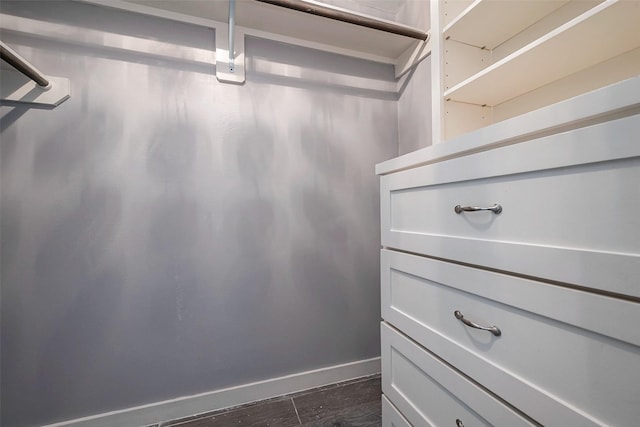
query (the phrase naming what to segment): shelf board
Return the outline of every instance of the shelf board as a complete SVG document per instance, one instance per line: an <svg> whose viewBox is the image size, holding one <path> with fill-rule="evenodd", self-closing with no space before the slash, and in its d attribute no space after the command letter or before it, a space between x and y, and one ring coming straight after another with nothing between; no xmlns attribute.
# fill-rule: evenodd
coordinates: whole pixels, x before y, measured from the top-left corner
<svg viewBox="0 0 640 427"><path fill-rule="evenodd" d="M510 1L476 0L459 15L448 25L443 30L444 37L475 46L493 49L544 17L566 4L570 0L550 0L546 1L534 0Z"/></svg>
<svg viewBox="0 0 640 427"><path fill-rule="evenodd" d="M582 94L476 130L445 142L432 145L377 164L374 171L378 175L384 175L440 161L444 161L495 148L502 147L582 127L587 123L594 124L605 120L612 120L611 112L616 112L616 117L627 117L640 109L640 75L623 81Z"/></svg>
<svg viewBox="0 0 640 427"><path fill-rule="evenodd" d="M236 25L242 27L259 31L302 40L322 45L332 46L338 49L363 53L373 58L385 58L390 64L408 49L415 45L416 39L309 14L251 0L237 0L236 5ZM228 19L228 1L176 0L127 0L127 2L190 16L226 23ZM367 15L349 11L356 15L371 18ZM406 28L418 31L422 30L407 26L401 25ZM345 10L327 4L326 6L339 10ZM374 18L380 21L386 21L380 18Z"/></svg>
<svg viewBox="0 0 640 427"><path fill-rule="evenodd" d="M640 20L640 1L610 0L595 7L455 86L444 92L444 99L481 105L494 106L569 75L624 53L640 46L640 32L637 27Z"/></svg>

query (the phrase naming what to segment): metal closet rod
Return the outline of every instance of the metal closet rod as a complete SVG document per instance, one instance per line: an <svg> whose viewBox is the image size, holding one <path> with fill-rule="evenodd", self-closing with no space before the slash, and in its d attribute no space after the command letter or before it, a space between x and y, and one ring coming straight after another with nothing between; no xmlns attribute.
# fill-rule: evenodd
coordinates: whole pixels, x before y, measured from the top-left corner
<svg viewBox="0 0 640 427"><path fill-rule="evenodd" d="M0 59L5 61L17 70L25 75L42 87L48 87L50 83L46 76L28 62L3 42L0 40Z"/></svg>
<svg viewBox="0 0 640 427"><path fill-rule="evenodd" d="M336 9L329 6L325 6L300 0L257 0L257 1L311 14L348 23L391 33L421 40L427 40L428 34L424 32L405 26L349 12Z"/></svg>

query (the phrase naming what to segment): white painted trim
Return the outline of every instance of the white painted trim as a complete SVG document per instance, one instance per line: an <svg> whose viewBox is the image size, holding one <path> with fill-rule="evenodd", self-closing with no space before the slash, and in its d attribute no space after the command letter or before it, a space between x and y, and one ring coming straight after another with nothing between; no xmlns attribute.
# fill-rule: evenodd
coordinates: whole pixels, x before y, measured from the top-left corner
<svg viewBox="0 0 640 427"><path fill-rule="evenodd" d="M88 427L139 426L182 418L279 396L293 393L343 381L380 373L381 369L380 357L332 366L267 380L164 401L95 415L47 425L43 427L61 427L65 426Z"/></svg>
<svg viewBox="0 0 640 427"><path fill-rule="evenodd" d="M441 10L445 5L438 1L430 1L430 8L431 30L429 39L431 50L431 101L432 119L431 123L432 135L431 140L433 146L437 146L443 140L444 120L444 100L442 94L444 90L443 86L444 78L444 67L443 60L444 56L443 37L440 29L442 25L442 17Z"/></svg>

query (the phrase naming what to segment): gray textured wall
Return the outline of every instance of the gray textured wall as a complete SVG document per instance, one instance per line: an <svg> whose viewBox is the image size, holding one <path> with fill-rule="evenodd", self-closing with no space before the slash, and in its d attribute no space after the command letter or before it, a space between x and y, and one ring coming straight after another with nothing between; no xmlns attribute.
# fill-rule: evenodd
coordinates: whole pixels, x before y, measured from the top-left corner
<svg viewBox="0 0 640 427"><path fill-rule="evenodd" d="M432 145L432 136L431 119L432 115L431 100L431 57L428 56L408 73L401 89L398 105L398 129L399 155L404 154Z"/></svg>
<svg viewBox="0 0 640 427"><path fill-rule="evenodd" d="M398 104L399 154L403 154L432 145L432 139L431 118L432 114L431 101L431 58L429 55L405 77L402 85ZM430 2L425 0L404 0L401 4L396 19L400 22L425 30L430 30Z"/></svg>
<svg viewBox="0 0 640 427"><path fill-rule="evenodd" d="M392 0L398 4L398 10L395 19L398 22L427 31L430 29L430 0Z"/></svg>
<svg viewBox="0 0 640 427"><path fill-rule="evenodd" d="M379 352L379 196L374 164L397 155L397 103L394 95L383 91L329 86L313 81L315 70L382 81L394 80L390 67L250 38L247 43L249 71L244 86L217 83L211 69L134 52L115 50L4 31L1 38L48 74L71 78L72 98L53 110L1 107L2 377L2 426L26 426L79 417L377 356ZM122 35L177 44L179 49L214 48L213 33L206 29L75 3L2 2L2 13L42 20L42 28L60 24L75 40L84 42L84 28L94 28L113 38ZM250 69L254 60L300 67L304 72L296 79Z"/></svg>

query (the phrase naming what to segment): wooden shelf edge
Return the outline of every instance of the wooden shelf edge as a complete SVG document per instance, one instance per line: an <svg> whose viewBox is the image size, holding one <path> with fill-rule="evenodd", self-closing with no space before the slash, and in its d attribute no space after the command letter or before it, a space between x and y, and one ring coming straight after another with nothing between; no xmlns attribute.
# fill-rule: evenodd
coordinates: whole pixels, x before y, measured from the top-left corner
<svg viewBox="0 0 640 427"><path fill-rule="evenodd" d="M236 6L236 25L244 28L247 34L254 34L262 38L272 38L279 41L285 40L289 43L383 63L396 64L402 55L415 43L413 38L347 23L252 0L240 0ZM78 0L78 1L150 15L213 28L226 26L227 17L227 1L211 2L150 1L146 0ZM356 12L348 11L355 16L392 23L396 26L412 30L417 33L429 33L421 29ZM337 10L341 9L333 6L326 5ZM319 23L325 23L320 30Z"/></svg>
<svg viewBox="0 0 640 427"><path fill-rule="evenodd" d="M640 75L560 102L511 118L460 136L448 141L430 146L377 164L374 171L379 176L426 164L436 162L467 155L494 147L508 145L535 138L541 134L579 125L617 112L637 111L640 107L640 101L637 95L640 91Z"/></svg>
<svg viewBox="0 0 640 427"><path fill-rule="evenodd" d="M459 22L463 20L471 14L473 10L475 10L480 4L485 2L485 0L476 0L466 8L457 16L453 19L443 28L442 33L445 35L452 28L456 26Z"/></svg>
<svg viewBox="0 0 640 427"><path fill-rule="evenodd" d="M442 30L443 36L470 45L489 49L493 49L513 37L524 28L526 28L570 2L567 0L558 0L515 2L498 2L490 0L476 0L465 9ZM491 31L486 31L487 20L500 15L505 19L499 19L491 22L492 26ZM474 36L469 36L470 32Z"/></svg>
<svg viewBox="0 0 640 427"><path fill-rule="evenodd" d="M620 15L626 19L620 20L622 24L633 27L635 22L634 15L624 14L628 7L634 7L640 9L637 3L614 0L610 0L593 8L538 39L444 92L443 97L462 102L466 102L481 105L497 105L550 82L553 78L536 86L525 82L517 85L517 91L506 94L499 94L495 87L496 83L491 81L492 75L508 73L510 68L516 68L513 64L527 59L536 53L541 52L548 43L556 43L561 37L570 38L580 34L581 25L590 23L590 19L598 19L601 13L616 7L620 9ZM592 53L591 44L585 41L584 55ZM546 77L540 73L536 76L538 81L544 81ZM588 66L594 65L600 61L593 61ZM624 51L609 56L609 57L624 53ZM547 68L553 70L553 66ZM636 38L640 39L637 33ZM552 72L548 71L547 76ZM601 61L609 58L605 57ZM500 80L500 76L495 78Z"/></svg>

